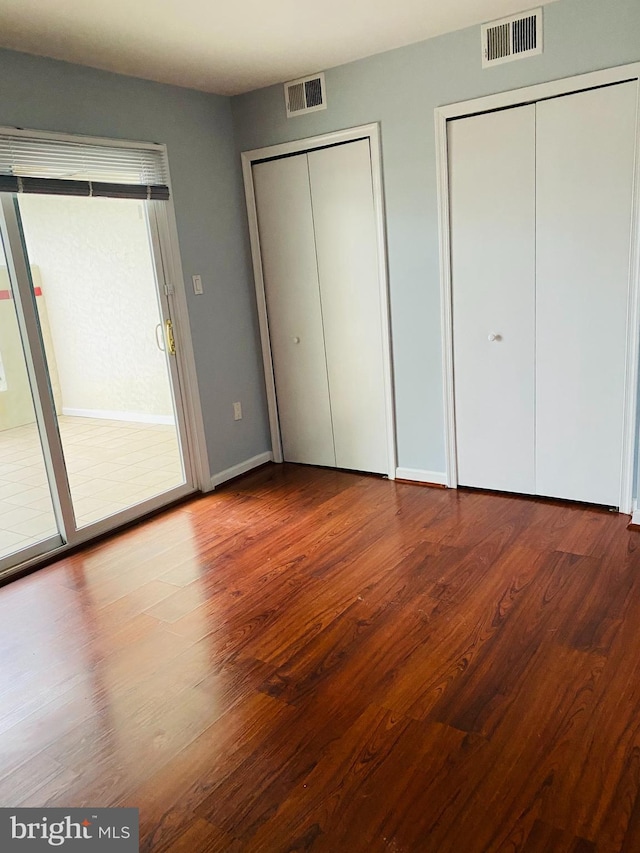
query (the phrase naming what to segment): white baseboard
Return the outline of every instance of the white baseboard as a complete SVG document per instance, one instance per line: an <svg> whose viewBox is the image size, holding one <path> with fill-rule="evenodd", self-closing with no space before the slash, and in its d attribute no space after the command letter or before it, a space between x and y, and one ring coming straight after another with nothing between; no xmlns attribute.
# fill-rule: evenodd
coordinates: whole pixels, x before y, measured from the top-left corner
<svg viewBox="0 0 640 853"><path fill-rule="evenodd" d="M447 480L446 473L430 471L421 469L405 468L396 468L396 479L427 483L437 485L447 485Z"/></svg>
<svg viewBox="0 0 640 853"><path fill-rule="evenodd" d="M213 489L225 482L250 471L268 462L272 461L273 455L271 450L257 455L225 470L216 474L211 477L211 488Z"/></svg>
<svg viewBox="0 0 640 853"><path fill-rule="evenodd" d="M62 415L109 420L126 421L140 423L174 425L175 421L173 415L154 415L141 413L104 410L95 410L63 407L61 411Z"/></svg>
<svg viewBox="0 0 640 853"><path fill-rule="evenodd" d="M635 526L640 526L640 510L635 510L632 514L631 521L630 523Z"/></svg>

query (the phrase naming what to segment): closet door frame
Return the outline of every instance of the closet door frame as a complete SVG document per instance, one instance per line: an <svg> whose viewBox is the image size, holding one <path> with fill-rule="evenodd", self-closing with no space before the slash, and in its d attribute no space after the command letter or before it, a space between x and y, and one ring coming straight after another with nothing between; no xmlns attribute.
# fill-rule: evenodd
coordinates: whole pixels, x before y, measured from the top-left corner
<svg viewBox="0 0 640 853"><path fill-rule="evenodd" d="M368 139L371 153L372 177L377 243L377 264L380 293L384 379L387 450L387 469L385 473L391 480L396 478L396 445L391 350L390 313L389 304L386 241L379 124L375 123L243 152L241 157L258 314L269 418L273 462L283 463L282 443L277 408L274 370L273 366L262 264L252 165L257 161L308 152L333 145Z"/></svg>
<svg viewBox="0 0 640 853"><path fill-rule="evenodd" d="M637 388L639 367L640 323L640 62L562 79L436 108L434 112L435 125L437 190L440 255L440 278L446 466L446 485L452 489L458 486L454 383L453 337L449 190L448 121L469 116L533 103L537 101L624 82L636 81L638 85L638 98L636 110L636 140L632 207L627 324L627 346L625 376L624 409L619 510L624 513L632 513L635 475L636 431L638 400Z"/></svg>

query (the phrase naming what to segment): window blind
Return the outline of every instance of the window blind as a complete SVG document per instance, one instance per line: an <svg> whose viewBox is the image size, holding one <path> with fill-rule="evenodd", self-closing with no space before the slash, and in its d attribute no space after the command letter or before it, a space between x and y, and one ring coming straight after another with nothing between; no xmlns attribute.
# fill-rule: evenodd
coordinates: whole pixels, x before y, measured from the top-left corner
<svg viewBox="0 0 640 853"><path fill-rule="evenodd" d="M143 147L96 144L84 141L70 141L13 132L0 132L0 192L26 193L162 200L169 199L168 175L161 147Z"/></svg>

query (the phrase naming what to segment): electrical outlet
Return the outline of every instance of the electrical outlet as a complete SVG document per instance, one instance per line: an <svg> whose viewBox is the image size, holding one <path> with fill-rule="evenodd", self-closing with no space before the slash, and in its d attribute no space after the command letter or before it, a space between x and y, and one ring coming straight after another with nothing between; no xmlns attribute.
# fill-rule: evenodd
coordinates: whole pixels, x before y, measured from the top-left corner
<svg viewBox="0 0 640 853"><path fill-rule="evenodd" d="M198 295L203 293L203 287L201 275L197 274L192 276L192 278L194 293Z"/></svg>
<svg viewBox="0 0 640 853"><path fill-rule="evenodd" d="M242 420L242 408L240 402L234 402L233 405L234 420Z"/></svg>

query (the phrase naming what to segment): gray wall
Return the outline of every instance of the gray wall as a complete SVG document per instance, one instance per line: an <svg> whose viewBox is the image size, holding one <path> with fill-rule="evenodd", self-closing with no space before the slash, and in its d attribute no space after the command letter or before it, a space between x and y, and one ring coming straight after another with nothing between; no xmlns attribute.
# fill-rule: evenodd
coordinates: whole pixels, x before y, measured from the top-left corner
<svg viewBox="0 0 640 853"><path fill-rule="evenodd" d="M232 105L238 150L245 150L375 121L381 122L386 203L399 459L399 466L441 472L445 470L440 321L439 276L433 110L437 106L559 78L640 60L640 0L562 0L544 7L544 54L485 70L481 68L479 26L329 70L326 75L328 110L287 120L281 85L233 98Z"/></svg>
<svg viewBox="0 0 640 853"><path fill-rule="evenodd" d="M187 287L190 320L212 473L217 473L269 448L269 442L252 281L246 243L246 221L237 154L234 147L229 99L0 49L0 125L167 143L183 268L187 284L194 273L201 273L206 293L198 297ZM240 399L243 405L243 421L233 422L232 402Z"/></svg>

